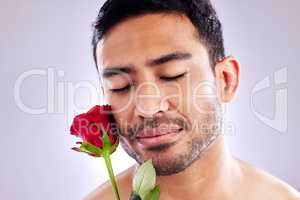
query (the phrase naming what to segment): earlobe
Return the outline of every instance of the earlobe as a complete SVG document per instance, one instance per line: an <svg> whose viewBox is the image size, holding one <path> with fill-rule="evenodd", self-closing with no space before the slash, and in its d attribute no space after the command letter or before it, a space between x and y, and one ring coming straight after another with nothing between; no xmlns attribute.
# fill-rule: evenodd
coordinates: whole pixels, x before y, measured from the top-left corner
<svg viewBox="0 0 300 200"><path fill-rule="evenodd" d="M216 78L218 90L218 95L221 102L225 103L229 102L233 99L237 92L239 86L240 80L240 65L238 61L235 57L229 56L231 57L227 57L216 65L215 71L216 73Z"/></svg>

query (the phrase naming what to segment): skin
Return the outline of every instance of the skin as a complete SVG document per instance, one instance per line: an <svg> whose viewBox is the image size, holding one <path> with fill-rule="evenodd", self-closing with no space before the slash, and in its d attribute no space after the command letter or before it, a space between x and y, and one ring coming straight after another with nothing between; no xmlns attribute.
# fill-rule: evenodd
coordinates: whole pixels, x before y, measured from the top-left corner
<svg viewBox="0 0 300 200"><path fill-rule="evenodd" d="M268 174L232 156L224 141L222 121L223 105L231 101L237 93L239 85L240 64L235 57L229 56L213 65L209 58L207 48L198 38L196 30L187 17L177 14L149 14L133 18L118 24L109 31L98 46L97 53L99 69L101 74L114 66L129 66L133 69L131 73L126 73L108 78L103 77L103 83L102 87L107 103L112 105L114 115L122 134L121 141L123 148L139 162L152 158L156 168L164 168L178 157L191 154L191 141L197 140L202 150L192 154L198 156L185 169L177 173L157 177L157 183L161 188L161 200L192 199L210 200L215 199L258 199L267 200L300 199L299 193L287 184ZM181 118L187 126L178 137L174 143L163 151L152 151L137 142L136 138L130 139L128 129L132 125L139 125L147 119L160 118L160 117L175 118ZM121 199L128 199L131 192L132 178L138 165L138 163L117 176ZM96 189L84 199L88 200L107 199L114 199L109 181ZM190 58L172 60L153 66L149 62L174 52L182 52L191 54ZM126 87L130 80L134 83L134 88L123 93L115 93L110 90ZM186 76L176 80L166 81L161 77L176 75L187 72ZM206 124L207 129L191 128L194 123ZM201 98L192 98L197 95Z"/></svg>

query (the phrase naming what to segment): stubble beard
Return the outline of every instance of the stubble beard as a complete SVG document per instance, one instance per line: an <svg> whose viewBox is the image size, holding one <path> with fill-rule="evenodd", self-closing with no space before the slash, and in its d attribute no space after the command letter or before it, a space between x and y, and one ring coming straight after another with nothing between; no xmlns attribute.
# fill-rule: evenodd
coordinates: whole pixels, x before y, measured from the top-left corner
<svg viewBox="0 0 300 200"><path fill-rule="evenodd" d="M222 125L222 120L220 121L217 120L212 123L217 124L218 129L209 129L205 131L201 131L197 134L190 140L185 143L185 148L176 150L178 152L170 157L166 155L171 148L176 148L176 143L162 144L151 148L145 149L146 155L152 155L150 156L146 156L139 152L136 152L129 147L128 142L127 144L121 136L121 144L126 153L136 160L137 163L141 164L148 159L152 159L153 164L155 169L158 176L169 176L183 171L193 164L196 160L201 159L202 155L208 150L211 145L218 137L222 131L221 129ZM189 134L188 132L185 134Z"/></svg>

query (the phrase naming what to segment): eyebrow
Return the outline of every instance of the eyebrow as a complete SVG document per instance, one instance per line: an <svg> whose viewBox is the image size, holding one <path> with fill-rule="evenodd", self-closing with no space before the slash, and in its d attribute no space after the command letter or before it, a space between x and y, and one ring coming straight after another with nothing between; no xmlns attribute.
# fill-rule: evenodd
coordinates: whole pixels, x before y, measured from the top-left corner
<svg viewBox="0 0 300 200"><path fill-rule="evenodd" d="M191 58L192 56L192 54L191 53L179 52L174 52L172 53L166 54L154 59L152 59L146 62L146 65L153 67L154 66L158 66L172 61L181 60L186 60ZM103 68L102 77L107 78L124 73L130 74L131 73L134 71L134 66L132 65L127 65L123 66L111 66L104 69Z"/></svg>
<svg viewBox="0 0 300 200"><path fill-rule="evenodd" d="M125 66L118 66L110 67L103 69L102 76L102 77L107 78L109 78L113 76L122 74L123 73L128 73L126 74L132 73L133 69L132 70L133 66L132 65L129 65Z"/></svg>
<svg viewBox="0 0 300 200"><path fill-rule="evenodd" d="M165 64L165 63L177 60L186 60L191 58L192 56L192 54L190 53L179 52L176 52L172 53L161 56L158 58L151 60L148 62L146 63L150 66L155 66Z"/></svg>

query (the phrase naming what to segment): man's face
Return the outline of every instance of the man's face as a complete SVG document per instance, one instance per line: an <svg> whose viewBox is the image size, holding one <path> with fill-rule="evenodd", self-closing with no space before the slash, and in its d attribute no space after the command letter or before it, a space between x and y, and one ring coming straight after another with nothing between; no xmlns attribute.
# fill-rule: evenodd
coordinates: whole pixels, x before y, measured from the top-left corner
<svg viewBox="0 0 300 200"><path fill-rule="evenodd" d="M106 34L101 44L98 45L97 54L100 73L103 79L103 86L106 102L112 106L115 119L119 126L121 134L121 143L126 152L140 163L151 158L158 175L170 175L181 171L193 163L221 131L221 106L216 95L214 74L212 69L207 49L199 40L196 29L186 17L173 14L150 14L126 20L117 25Z"/></svg>

